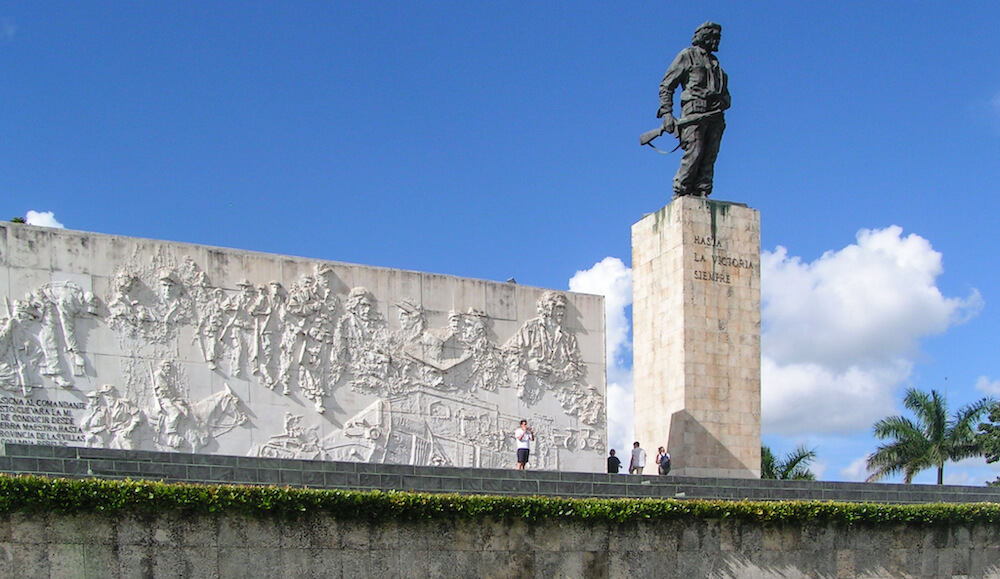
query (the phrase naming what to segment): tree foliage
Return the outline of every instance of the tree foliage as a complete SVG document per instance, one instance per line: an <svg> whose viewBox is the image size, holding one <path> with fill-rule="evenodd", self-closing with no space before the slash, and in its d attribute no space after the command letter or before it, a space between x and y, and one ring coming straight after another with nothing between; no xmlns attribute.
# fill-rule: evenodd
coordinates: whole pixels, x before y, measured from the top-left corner
<svg viewBox="0 0 1000 579"><path fill-rule="evenodd" d="M816 450L807 448L802 444L782 459L776 457L770 447L763 445L761 449L761 479L795 480L815 480L815 474L808 469L809 464L817 457Z"/></svg>
<svg viewBox="0 0 1000 579"><path fill-rule="evenodd" d="M980 449L987 463L993 463L1000 460L1000 404L990 404L988 418L989 422L978 424L978 440L980 444ZM991 486L1000 486L1000 476L995 481L986 483Z"/></svg>
<svg viewBox="0 0 1000 579"><path fill-rule="evenodd" d="M987 397L965 406L949 417L947 402L944 396L934 390L928 393L910 387L906 392L903 402L905 408L913 414L913 419L902 416L891 416L878 421L874 426L874 433L877 439L890 441L880 446L867 458L868 482L903 473L904 483L911 483L915 475L928 468L937 468L937 484L943 484L944 463L981 455L979 440L974 431L974 426L994 402Z"/></svg>

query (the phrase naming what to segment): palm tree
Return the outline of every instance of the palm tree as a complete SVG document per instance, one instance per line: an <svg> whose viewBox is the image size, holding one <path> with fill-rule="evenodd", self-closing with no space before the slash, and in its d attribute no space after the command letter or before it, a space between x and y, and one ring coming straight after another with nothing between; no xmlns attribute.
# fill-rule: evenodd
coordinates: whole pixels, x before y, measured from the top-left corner
<svg viewBox="0 0 1000 579"><path fill-rule="evenodd" d="M915 420L900 416L891 416L878 421L874 426L874 435L880 440L892 440L887 444L881 445L867 458L867 467L870 474L867 480L871 482L900 473L904 474L904 483L911 483L914 476L925 469L937 467L937 485L943 484L944 462L964 459L982 454L973 429L980 418L994 401L985 398L961 408L949 418L946 399L934 389L927 393L910 387L904 398L904 407L914 414Z"/></svg>
<svg viewBox="0 0 1000 579"><path fill-rule="evenodd" d="M803 445L798 446L795 450L787 455L783 460L779 460L768 446L762 444L761 451L761 479L795 480L815 480L815 474L808 470L808 466L817 456L815 449L808 449Z"/></svg>

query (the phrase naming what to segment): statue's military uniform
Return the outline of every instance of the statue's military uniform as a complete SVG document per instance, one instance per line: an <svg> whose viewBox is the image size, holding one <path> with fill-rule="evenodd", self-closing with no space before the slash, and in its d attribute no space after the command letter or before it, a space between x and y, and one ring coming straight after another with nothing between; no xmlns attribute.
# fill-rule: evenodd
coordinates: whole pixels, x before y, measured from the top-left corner
<svg viewBox="0 0 1000 579"><path fill-rule="evenodd" d="M675 195L708 196L712 190L715 163L725 125L723 111L729 108L731 99L728 89L727 75L722 69L715 55L704 47L696 45L686 48L679 53L667 71L660 86L660 107L657 117L672 114L674 92L678 86L684 87L681 96L681 118L706 113L717 112L698 121L679 127L681 144L684 154L673 184Z"/></svg>

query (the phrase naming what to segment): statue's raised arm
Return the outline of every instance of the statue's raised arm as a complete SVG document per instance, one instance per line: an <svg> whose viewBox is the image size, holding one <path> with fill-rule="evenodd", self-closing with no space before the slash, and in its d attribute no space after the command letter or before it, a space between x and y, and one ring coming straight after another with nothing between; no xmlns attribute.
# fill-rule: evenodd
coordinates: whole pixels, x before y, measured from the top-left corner
<svg viewBox="0 0 1000 579"><path fill-rule="evenodd" d="M727 77L714 53L718 50L721 37L721 25L709 21L698 27L694 34L692 45L679 53L667 71L660 85L660 106L656 116L663 119L662 127L643 134L639 143L646 145L665 132L676 135L685 154L673 182L674 196L692 195L706 197L712 192L714 167L725 126L724 111L730 107L730 97ZM678 87L682 88L679 119L674 117L674 95Z"/></svg>

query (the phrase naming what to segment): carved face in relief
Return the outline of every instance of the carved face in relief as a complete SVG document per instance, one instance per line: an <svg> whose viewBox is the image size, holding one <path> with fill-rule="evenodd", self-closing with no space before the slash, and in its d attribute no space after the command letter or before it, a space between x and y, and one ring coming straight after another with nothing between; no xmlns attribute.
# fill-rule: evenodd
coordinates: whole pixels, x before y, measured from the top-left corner
<svg viewBox="0 0 1000 579"><path fill-rule="evenodd" d="M412 307L408 308L409 304L403 305L401 303L398 316L401 327L405 334L409 335L423 331L425 323L423 316L419 309Z"/></svg>
<svg viewBox="0 0 1000 579"><path fill-rule="evenodd" d="M278 281L273 281L269 283L269 292L272 299L277 298L283 300L285 293L283 286Z"/></svg>
<svg viewBox="0 0 1000 579"><path fill-rule="evenodd" d="M358 287L351 290L346 302L345 308L360 319L365 320L369 320L373 319L372 312L374 306L373 297L365 288Z"/></svg>
<svg viewBox="0 0 1000 579"><path fill-rule="evenodd" d="M475 315L470 315L464 327L464 335L466 340L471 341L477 340L486 336L486 328L484 320L482 317Z"/></svg>
<svg viewBox="0 0 1000 579"><path fill-rule="evenodd" d="M453 310L449 312L448 324L449 328L453 333L458 334L461 332L463 324L463 319L461 314Z"/></svg>
<svg viewBox="0 0 1000 579"><path fill-rule="evenodd" d="M565 316L566 308L566 300L565 296L559 293L551 291L545 291L539 299L537 305L537 309L543 318L557 325L561 325Z"/></svg>
<svg viewBox="0 0 1000 579"><path fill-rule="evenodd" d="M136 276L126 271L121 271L116 275L115 282L115 286L119 294L126 295L133 289L138 280Z"/></svg>
<svg viewBox="0 0 1000 579"><path fill-rule="evenodd" d="M177 297L179 293L179 288L178 286L171 277L160 277L160 297L165 301L171 301Z"/></svg>

